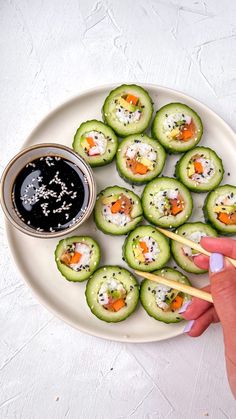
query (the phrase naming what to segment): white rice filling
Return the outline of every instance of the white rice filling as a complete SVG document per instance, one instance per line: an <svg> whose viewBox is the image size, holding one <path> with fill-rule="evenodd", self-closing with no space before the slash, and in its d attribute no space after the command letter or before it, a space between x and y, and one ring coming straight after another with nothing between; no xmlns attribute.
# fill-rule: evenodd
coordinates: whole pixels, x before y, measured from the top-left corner
<svg viewBox="0 0 236 419"><path fill-rule="evenodd" d="M146 245L148 249L148 252L144 253L143 253L146 262L151 262L157 259L158 255L160 252L159 246L157 242L151 237L147 236L140 238L139 242L145 242Z"/></svg>
<svg viewBox="0 0 236 419"><path fill-rule="evenodd" d="M107 146L107 139L104 135L104 134L97 131L91 131L86 133L86 138L89 137L93 138L94 141L96 145L90 148L89 151L89 156L98 155L102 155L105 153Z"/></svg>
<svg viewBox="0 0 236 419"><path fill-rule="evenodd" d="M171 189L160 191L155 194L153 198L153 202L155 206L160 214L160 215L164 215L165 211L165 208L166 198L171 199L177 199L179 194L179 190L177 188L175 189Z"/></svg>
<svg viewBox="0 0 236 419"><path fill-rule="evenodd" d="M91 253L90 245L89 247L87 244L81 243L76 243L75 248L75 252L77 252L81 254L81 257L78 263L74 264L69 264L70 268L76 271L86 268L84 267L90 265Z"/></svg>
<svg viewBox="0 0 236 419"><path fill-rule="evenodd" d="M156 161L157 155L157 154L153 149L150 144L145 143L141 142L135 142L129 146L126 151L126 157L130 159L134 159L139 160L143 157L146 158L152 162Z"/></svg>
<svg viewBox="0 0 236 419"><path fill-rule="evenodd" d="M130 216L120 212L114 213L111 212L111 205L104 205L102 209L102 213L104 218L107 222L110 222L115 225L122 227L124 226L131 221L131 217Z"/></svg>
<svg viewBox="0 0 236 419"><path fill-rule="evenodd" d="M156 293L155 296L155 298L157 306L161 308L161 309L165 311L169 309L169 305L166 303L165 302L166 296L170 291L172 289L164 285L160 284L155 288Z"/></svg>
<svg viewBox="0 0 236 419"><path fill-rule="evenodd" d="M116 108L116 116L119 121L127 124L136 122L140 120L141 116L141 110L137 110L134 112L129 111L118 105Z"/></svg>
<svg viewBox="0 0 236 419"><path fill-rule="evenodd" d="M236 205L236 194L230 193L226 195L222 195L218 196L215 202L216 205L224 205L231 206Z"/></svg>
<svg viewBox="0 0 236 419"><path fill-rule="evenodd" d="M194 242L199 244L202 237L206 237L207 235L205 232L197 231L185 236L188 239ZM190 257L199 255L201 253L196 253L196 250L193 254L193 249L187 246L183 246L183 251L186 256Z"/></svg>
<svg viewBox="0 0 236 419"><path fill-rule="evenodd" d="M171 114L167 116L163 123L163 127L165 131L170 131L177 127L177 122L182 121L183 121L184 124L190 124L192 119L191 116L187 115L183 113L174 113L176 114Z"/></svg>
<svg viewBox="0 0 236 419"><path fill-rule="evenodd" d="M214 162L208 159L202 157L195 160L196 162L200 162L203 168L203 173L199 174L198 173L194 173L191 177L192 180L199 183L206 183L214 176L215 172L215 167Z"/></svg>
<svg viewBox="0 0 236 419"><path fill-rule="evenodd" d="M126 295L126 291L122 283L115 278L113 277L112 277L103 282L103 283L100 288L98 294L98 301L100 305L105 305L109 303L109 293L111 293L111 291L120 291L124 296Z"/></svg>

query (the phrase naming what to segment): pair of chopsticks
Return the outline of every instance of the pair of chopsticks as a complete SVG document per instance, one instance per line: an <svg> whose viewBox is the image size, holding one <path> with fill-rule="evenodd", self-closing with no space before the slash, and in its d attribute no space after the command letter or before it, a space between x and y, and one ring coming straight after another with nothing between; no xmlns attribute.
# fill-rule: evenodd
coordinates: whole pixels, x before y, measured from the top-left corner
<svg viewBox="0 0 236 419"><path fill-rule="evenodd" d="M140 271L136 270L135 273L142 277L143 277L155 282L160 283L174 289L181 291L190 295L204 300L213 303L212 295L209 293L193 287L188 285L159 276L153 274ZM202 254L210 257L211 253L205 250L201 245L194 242L184 237L170 231L157 227L155 228L169 238L187 246L188 246ZM230 258L226 258L233 264L236 268L236 260Z"/></svg>
<svg viewBox="0 0 236 419"><path fill-rule="evenodd" d="M166 230L162 228L156 227L156 229L169 238L185 245L188 246L202 254L203 254L209 257L211 256L211 253L206 250L199 244L192 241L188 239L183 236L181 236L168 230ZM230 261L233 266L236 267L236 260L228 257L225 258Z"/></svg>

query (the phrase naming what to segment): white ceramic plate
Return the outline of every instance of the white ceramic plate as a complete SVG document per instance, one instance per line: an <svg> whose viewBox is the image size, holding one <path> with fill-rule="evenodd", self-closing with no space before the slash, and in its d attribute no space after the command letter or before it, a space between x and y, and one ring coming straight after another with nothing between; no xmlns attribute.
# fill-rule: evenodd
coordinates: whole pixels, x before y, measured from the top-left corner
<svg viewBox="0 0 236 419"><path fill-rule="evenodd" d="M108 324L97 319L90 311L86 303L84 293L86 283L72 283L65 280L57 269L54 260L54 252L58 239L38 239L26 236L7 223L7 234L13 256L25 280L42 303L57 316L66 322L84 332L100 337L113 340L128 342L146 342L163 340L181 334L184 327L184 322L177 324L167 325L149 317L141 306L126 321L116 324ZM39 124L26 141L25 146L46 142L54 142L71 146L76 129L84 121L96 118L101 120L101 110L104 100L114 85L107 85L87 91L67 102L52 112ZM225 176L222 183L236 184L235 150L236 140L234 132L223 120L207 107L192 98L174 90L147 84L142 86L148 91L154 102L155 110L170 102L184 102L198 112L202 119L204 128L203 137L199 145L209 146L213 149L222 157L225 168ZM98 231L91 217L82 227L75 230L74 234L93 236L100 244L102 252L101 265L112 264L127 267L126 263L122 260L122 246L125 236L118 237L108 236ZM109 185L119 185L129 187L118 175L115 168L115 163L94 170L98 191ZM194 210L190 221L203 221L202 204L206 194L193 194L194 200ZM173 176L175 162L179 160L177 156L168 156L163 175ZM199 287L207 283L207 276L200 276L189 275L193 283ZM143 187L135 187L133 190L140 195ZM174 266L173 262L169 262L169 266Z"/></svg>

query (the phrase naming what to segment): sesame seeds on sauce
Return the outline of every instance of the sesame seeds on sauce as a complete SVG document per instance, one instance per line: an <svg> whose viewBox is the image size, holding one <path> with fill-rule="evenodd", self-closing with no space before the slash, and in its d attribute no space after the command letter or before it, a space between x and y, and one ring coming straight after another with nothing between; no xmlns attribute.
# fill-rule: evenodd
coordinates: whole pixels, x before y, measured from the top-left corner
<svg viewBox="0 0 236 419"><path fill-rule="evenodd" d="M62 230L71 226L82 217L87 205L89 195L87 182L85 177L81 170L73 163L58 156L41 157L27 164L18 174L13 185L12 193L13 205L18 216L30 227L37 231L52 232Z"/></svg>

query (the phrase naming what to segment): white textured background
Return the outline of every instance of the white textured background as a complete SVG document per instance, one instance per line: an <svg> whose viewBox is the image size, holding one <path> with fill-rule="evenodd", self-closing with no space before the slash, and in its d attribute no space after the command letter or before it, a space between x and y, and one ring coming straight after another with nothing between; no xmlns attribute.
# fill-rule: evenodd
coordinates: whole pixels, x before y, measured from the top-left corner
<svg viewBox="0 0 236 419"><path fill-rule="evenodd" d="M133 81L138 83L149 82L175 88L193 96L205 103L218 113L235 129L236 103L236 2L232 0L211 0L201 1L175 0L171 1L131 0L92 1L88 0L0 0L0 140L1 144L0 165L1 170L22 145L25 138L40 119L58 104L86 88L109 82ZM59 321L39 305L26 286L12 262L4 233L4 227L0 227L1 240L0 317L0 419L96 419L140 418L151 419L187 419L209 417L215 419L236 418L236 405L229 390L225 373L222 334L219 326L211 327L201 338L193 339L183 336L164 342L148 344L124 344L105 341L82 334Z"/></svg>

